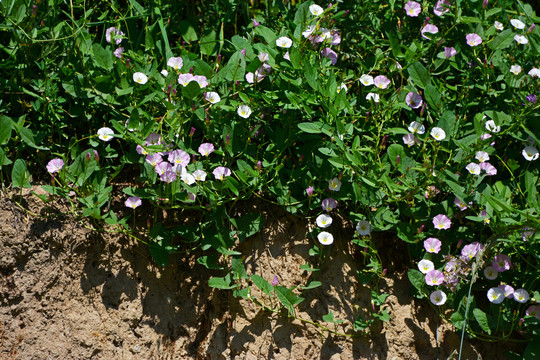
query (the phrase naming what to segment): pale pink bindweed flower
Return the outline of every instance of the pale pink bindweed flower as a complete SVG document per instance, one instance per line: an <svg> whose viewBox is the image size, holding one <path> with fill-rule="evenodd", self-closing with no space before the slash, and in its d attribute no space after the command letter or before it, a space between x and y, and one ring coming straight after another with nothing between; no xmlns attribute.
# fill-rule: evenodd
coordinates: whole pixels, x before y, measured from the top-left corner
<svg viewBox="0 0 540 360"><path fill-rule="evenodd" d="M497 126L496 123L492 120L488 120L485 124L485 128L492 133L496 133L500 132L501 128L498 124Z"/></svg>
<svg viewBox="0 0 540 360"><path fill-rule="evenodd" d="M528 73L528 75L534 78L539 78L540 76L540 69L533 67Z"/></svg>
<svg viewBox="0 0 540 360"><path fill-rule="evenodd" d="M250 107L246 105L240 105L237 110L237 113L240 117L248 119L252 112L252 111Z"/></svg>
<svg viewBox="0 0 540 360"><path fill-rule="evenodd" d="M177 70L181 69L183 65L183 59L180 57L172 57L168 59L167 65Z"/></svg>
<svg viewBox="0 0 540 360"><path fill-rule="evenodd" d="M522 67L519 65L512 65L510 68L510 72L514 74L515 75L517 75L522 72Z"/></svg>
<svg viewBox="0 0 540 360"><path fill-rule="evenodd" d="M503 254L499 254L494 257L494 258L492 262L492 265L494 269L498 272L503 272L509 270L511 267L511 263L510 259L507 255Z"/></svg>
<svg viewBox="0 0 540 360"><path fill-rule="evenodd" d="M409 124L408 129L411 133L415 133L420 134L420 135L425 133L425 128L423 124L419 122L415 121L414 121Z"/></svg>
<svg viewBox="0 0 540 360"><path fill-rule="evenodd" d="M193 174L192 174L196 181L203 182L206 180L207 174L204 170L202 170L198 169L193 172Z"/></svg>
<svg viewBox="0 0 540 360"><path fill-rule="evenodd" d="M446 294L442 291L440 290L436 290L430 295L430 299L433 304L439 306L444 305L447 299L447 298Z"/></svg>
<svg viewBox="0 0 540 360"><path fill-rule="evenodd" d="M497 21L495 21L494 24L495 29L499 31L502 31L504 28L503 24L501 22Z"/></svg>
<svg viewBox="0 0 540 360"><path fill-rule="evenodd" d="M431 131L430 134L435 140L440 141L444 140L446 138L446 134L445 132L442 128L438 127L434 127Z"/></svg>
<svg viewBox="0 0 540 360"><path fill-rule="evenodd" d="M178 165L182 167L186 167L189 163L190 161L190 157L188 153L182 150L178 149L177 150L171 151L168 155L168 160L170 163Z"/></svg>
<svg viewBox="0 0 540 360"><path fill-rule="evenodd" d="M113 53L114 56L118 58L122 58L122 56L124 49L123 47L120 47L116 49Z"/></svg>
<svg viewBox="0 0 540 360"><path fill-rule="evenodd" d="M503 284L498 286L498 288L502 290L504 294L505 298L512 298L514 293L515 292L513 287L507 284Z"/></svg>
<svg viewBox="0 0 540 360"><path fill-rule="evenodd" d="M173 167L170 163L166 162L161 162L155 166L155 170L157 174L162 175L167 172L170 171L174 171Z"/></svg>
<svg viewBox="0 0 540 360"><path fill-rule="evenodd" d="M281 37L277 39L276 40L276 46L283 48L290 48L292 45L292 41L290 38L286 37Z"/></svg>
<svg viewBox="0 0 540 360"><path fill-rule="evenodd" d="M155 153L154 154L150 154L146 156L145 161L149 163L151 165L155 167L156 166L163 161L161 154Z"/></svg>
<svg viewBox="0 0 540 360"><path fill-rule="evenodd" d="M390 82L390 81L387 77L383 75L378 75L380 76L375 77L373 81L373 84L380 89L385 89L389 86Z"/></svg>
<svg viewBox="0 0 540 360"><path fill-rule="evenodd" d="M433 224L436 229L441 230L446 230L450 228L451 226L451 220L447 216L443 214L439 214L433 218Z"/></svg>
<svg viewBox="0 0 540 360"><path fill-rule="evenodd" d="M367 74L363 74L360 78L359 80L364 86L368 86L373 85L374 81L372 76Z"/></svg>
<svg viewBox="0 0 540 360"><path fill-rule="evenodd" d="M493 176L497 174L497 170L493 165L488 162L483 162L479 164L481 170L484 170L487 176Z"/></svg>
<svg viewBox="0 0 540 360"><path fill-rule="evenodd" d="M536 319L540 320L540 306L538 305L530 305L526 310L526 315L529 316L536 317Z"/></svg>
<svg viewBox="0 0 540 360"><path fill-rule="evenodd" d="M457 52L455 48L453 47L444 47L444 54L447 59L449 59L457 55Z"/></svg>
<svg viewBox="0 0 540 360"><path fill-rule="evenodd" d="M441 249L442 242L439 239L430 237L425 240L424 241L424 247L427 252L437 254Z"/></svg>
<svg viewBox="0 0 540 360"><path fill-rule="evenodd" d="M426 25L422 27L421 31L422 37L426 39L431 40L431 38L425 35L426 33L435 34L439 32L438 27L432 24L426 24Z"/></svg>
<svg viewBox="0 0 540 360"><path fill-rule="evenodd" d="M529 300L529 296L528 292L524 289L518 289L513 292L513 296L514 300L520 303L525 303Z"/></svg>
<svg viewBox="0 0 540 360"><path fill-rule="evenodd" d="M98 137L100 140L105 141L110 141L113 139L114 131L111 129L107 127L102 127L104 128L101 128L97 131Z"/></svg>
<svg viewBox="0 0 540 360"><path fill-rule="evenodd" d="M227 177L231 175L231 170L225 167L220 166L213 170L213 175L215 176L216 180L220 180L222 181Z"/></svg>
<svg viewBox="0 0 540 360"><path fill-rule="evenodd" d="M166 172L160 176L160 180L167 183L171 183L176 180L177 177L174 171L168 171Z"/></svg>
<svg viewBox="0 0 540 360"><path fill-rule="evenodd" d="M142 205L142 201L139 197L133 196L135 197L129 197L125 202L125 206L130 208L134 209Z"/></svg>
<svg viewBox="0 0 540 360"><path fill-rule="evenodd" d="M211 104L215 104L219 102L221 99L218 93L214 92L206 92L204 95L205 100L211 103Z"/></svg>
<svg viewBox="0 0 540 360"><path fill-rule="evenodd" d="M140 72L135 72L133 75L133 80L137 83L141 84L142 85L146 84L148 80L148 78L144 73Z"/></svg>
<svg viewBox="0 0 540 360"><path fill-rule="evenodd" d="M495 288L490 288L487 293L488 300L494 304L498 304L502 303L505 298L503 290L502 290L497 287L493 287Z"/></svg>
<svg viewBox="0 0 540 360"><path fill-rule="evenodd" d="M475 160L476 158L480 163L485 162L489 160L490 158L488 153L484 151L478 151L475 156Z"/></svg>
<svg viewBox="0 0 540 360"><path fill-rule="evenodd" d="M47 170L51 175L60 171L63 167L65 165L63 160L59 158L55 158L55 159L50 160L46 166Z"/></svg>
<svg viewBox="0 0 540 360"><path fill-rule="evenodd" d="M524 29L526 25L520 20L518 19L511 19L510 22L515 29L519 29L520 30Z"/></svg>
<svg viewBox="0 0 540 360"><path fill-rule="evenodd" d="M439 17L446 13L450 10L450 2L447 0L438 0L434 7L433 11L435 15L439 16Z"/></svg>
<svg viewBox="0 0 540 360"><path fill-rule="evenodd" d="M370 92L370 93L367 94L366 99L367 101L372 100L376 103L379 103L380 99L380 98L379 94Z"/></svg>
<svg viewBox="0 0 540 360"><path fill-rule="evenodd" d="M209 85L209 84L206 77L201 75L197 75L193 76L193 81L197 82L200 88L203 88Z"/></svg>
<svg viewBox="0 0 540 360"><path fill-rule="evenodd" d="M465 167L466 169L471 174L476 175L480 175L481 170L480 165L479 165L475 163L470 163Z"/></svg>
<svg viewBox="0 0 540 360"><path fill-rule="evenodd" d="M418 266L419 271L423 273L423 274L427 274L430 271L434 269L434 265L432 261L425 259L423 259L419 261Z"/></svg>
<svg viewBox="0 0 540 360"><path fill-rule="evenodd" d="M418 17L422 9L420 4L418 2L412 1L408 1L405 5L405 7L406 15L412 17Z"/></svg>
<svg viewBox="0 0 540 360"><path fill-rule="evenodd" d="M324 11L322 7L316 4L313 4L309 6L309 9L312 15L317 16L317 17L321 15Z"/></svg>
<svg viewBox="0 0 540 360"><path fill-rule="evenodd" d="M323 209L324 210L328 212L329 212L336 208L337 206L337 202L335 199L331 198L327 198L323 200L321 205Z"/></svg>
<svg viewBox="0 0 540 360"><path fill-rule="evenodd" d="M203 143L199 146L198 151L202 156L204 156L208 157L214 150L215 149L213 144L211 143Z"/></svg>
<svg viewBox="0 0 540 360"><path fill-rule="evenodd" d="M402 137L404 143L410 147L411 146L420 144L420 140L418 139L414 133L410 133Z"/></svg>
<svg viewBox="0 0 540 360"><path fill-rule="evenodd" d="M466 204L457 197L455 197L454 202L455 205L462 211L466 210L468 208L467 204Z"/></svg>
<svg viewBox="0 0 540 360"><path fill-rule="evenodd" d="M514 40L519 44L524 45L528 44L529 41L528 40L525 36L517 34L514 36Z"/></svg>
<svg viewBox="0 0 540 360"><path fill-rule="evenodd" d="M332 178L334 179L328 180L329 186L330 187L328 187L330 191L339 191L341 187L341 183L337 177Z"/></svg>
<svg viewBox="0 0 540 360"><path fill-rule="evenodd" d="M483 249L483 245L477 242L472 243L464 246L461 251L461 259L465 262L469 262L473 258Z"/></svg>
<svg viewBox="0 0 540 360"><path fill-rule="evenodd" d="M194 81L194 77L193 74L189 73L184 73L186 74L180 74L178 78L178 83L183 86L186 87L192 81Z"/></svg>
<svg viewBox="0 0 540 360"><path fill-rule="evenodd" d="M437 270L434 270L436 269L428 271L425 275L425 280L427 285L432 286L437 286L442 284L444 280L444 275L441 271Z"/></svg>
<svg viewBox="0 0 540 360"><path fill-rule="evenodd" d="M338 56L336 52L331 49L328 47L320 51L322 56L331 60L331 64L334 65L338 62L337 61Z"/></svg>
<svg viewBox="0 0 540 360"><path fill-rule="evenodd" d="M416 109L422 106L423 102L422 97L417 93L413 92L409 92L406 96L406 101L407 105L414 109Z"/></svg>
<svg viewBox="0 0 540 360"><path fill-rule="evenodd" d="M472 47L474 47L479 45L483 42L482 41L481 37L477 34L473 33L470 33L466 35L466 40L468 45Z"/></svg>
<svg viewBox="0 0 540 360"><path fill-rule="evenodd" d="M360 220L357 224L356 226L356 230L360 235L365 236L369 235L371 232L371 226L369 222L369 221L364 220Z"/></svg>
<svg viewBox="0 0 540 360"><path fill-rule="evenodd" d="M487 266L484 270L483 272L486 279L491 280L495 280L498 276L498 272L491 266Z"/></svg>
<svg viewBox="0 0 540 360"><path fill-rule="evenodd" d="M117 45L118 45L123 41L122 37L124 34L122 31L114 27L111 27L107 29L105 34L106 40L108 43L112 43L113 37L116 44Z"/></svg>
<svg viewBox="0 0 540 360"><path fill-rule="evenodd" d="M538 159L539 157L539 153L538 149L532 146L528 146L524 148L522 152L523 157L528 161L534 161Z"/></svg>

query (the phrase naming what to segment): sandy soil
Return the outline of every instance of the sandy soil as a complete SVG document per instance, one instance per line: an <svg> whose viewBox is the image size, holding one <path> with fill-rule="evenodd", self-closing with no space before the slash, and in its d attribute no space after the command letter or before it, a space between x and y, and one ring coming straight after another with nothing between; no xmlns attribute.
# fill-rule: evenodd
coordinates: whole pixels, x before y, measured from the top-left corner
<svg viewBox="0 0 540 360"><path fill-rule="evenodd" d="M383 306L392 314L389 322L376 324L368 334L352 339L320 332L314 325L262 310L254 304L234 297L231 291L208 288L207 281L212 276L223 276L222 272L205 268L195 262L196 255L172 255L168 268L160 268L154 265L146 245L131 239L113 234L90 231L69 216L38 217L21 210L9 196L0 194L0 359L290 359L436 359L437 314L425 301L417 302L409 295L410 285L405 274L407 261L401 244L387 235L375 238L389 273L380 283L383 291L391 294ZM277 274L280 284L287 286L305 284L308 274L298 268L309 258L308 252L313 240L309 239L307 223L275 207L255 206L255 210L265 213L266 225L261 232L236 247L244 256L248 274L257 274L270 281ZM323 286L304 292L306 300L299 305L297 315L302 318L323 323L321 317L332 310L336 319L346 320L335 329L349 334L352 330L352 323L359 314L368 314L371 308L369 289L357 281L356 274L363 261L349 244L351 232L338 233L319 277ZM463 359L504 359L505 344L487 345L466 341ZM438 325L439 359L452 358L459 345L459 337L448 324ZM34 196L24 196L22 205L35 214L54 215L69 210L61 199L45 205Z"/></svg>

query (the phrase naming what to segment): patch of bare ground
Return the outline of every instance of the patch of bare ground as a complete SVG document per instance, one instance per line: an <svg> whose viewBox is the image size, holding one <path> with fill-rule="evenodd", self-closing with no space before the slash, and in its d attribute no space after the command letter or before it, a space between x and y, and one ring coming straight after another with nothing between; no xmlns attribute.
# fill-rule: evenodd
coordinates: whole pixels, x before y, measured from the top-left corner
<svg viewBox="0 0 540 360"><path fill-rule="evenodd" d="M195 255L173 255L167 268L155 267L146 245L118 234L92 232L69 216L57 215L69 211L62 199L45 204L30 195L24 196L22 205L33 213L50 217L38 217L21 210L5 193L0 200L0 359L326 359L437 359L436 332L439 338L439 358L446 359L459 347L459 337L447 323L437 327L437 313L424 301L415 302L409 293L410 285L404 273L408 259L399 242L387 237L375 238L389 273L381 282L382 291L391 294L383 306L391 312L390 322L376 325L369 334L354 339L331 335L308 323L262 310L252 302L234 297L230 291L208 288L207 281L212 276L224 276L221 271L207 269L196 263ZM309 224L275 207L252 203L241 210L263 212L267 223L261 232L238 245L237 250L243 254L248 274L257 274L271 281L276 274L281 285L290 286L305 284L309 275L298 268L310 258L308 252L314 241L309 235ZM332 310L336 319L346 320L334 330L352 334L352 324L358 315L368 314L371 308L369 288L358 282L356 275L363 263L350 245L351 233L334 224L335 241L318 277L321 287L303 292L305 299L298 307L297 317L322 323L322 317ZM463 359L504 359L505 344L488 345L466 341Z"/></svg>

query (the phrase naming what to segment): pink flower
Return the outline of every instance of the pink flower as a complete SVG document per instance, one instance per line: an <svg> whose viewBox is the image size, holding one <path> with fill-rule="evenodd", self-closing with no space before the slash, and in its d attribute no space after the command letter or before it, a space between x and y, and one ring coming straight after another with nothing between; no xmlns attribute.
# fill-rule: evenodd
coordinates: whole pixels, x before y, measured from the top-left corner
<svg viewBox="0 0 540 360"><path fill-rule="evenodd" d="M308 197L314 196L313 195L314 190L313 186L309 186L306 190L306 193Z"/></svg>
<svg viewBox="0 0 540 360"><path fill-rule="evenodd" d="M407 95L405 100L406 100L407 105L414 109L416 109L422 106L423 101L421 96L417 93L413 92L409 92Z"/></svg>
<svg viewBox="0 0 540 360"><path fill-rule="evenodd" d="M480 169L486 171L486 175L488 176L492 176L497 174L497 170L494 166L487 162L483 162L479 164L480 168Z"/></svg>
<svg viewBox="0 0 540 360"><path fill-rule="evenodd" d="M195 75L197 76L193 76L193 81L196 81L201 89L205 87L209 84L206 77L201 75Z"/></svg>
<svg viewBox="0 0 540 360"><path fill-rule="evenodd" d="M495 287L496 288L490 288L487 293L488 300L494 304L498 304L502 303L505 298L503 290L499 288Z"/></svg>
<svg viewBox="0 0 540 360"><path fill-rule="evenodd" d="M155 171L160 175L162 175L167 172L173 171L173 168L171 164L167 162L161 162L155 166Z"/></svg>
<svg viewBox="0 0 540 360"><path fill-rule="evenodd" d="M336 208L337 206L337 201L332 198L327 198L322 201L322 207L325 211L329 212Z"/></svg>
<svg viewBox="0 0 540 360"><path fill-rule="evenodd" d="M422 9L421 10L421 6L418 2L412 1L408 1L405 5L405 7L406 15L412 17L417 17L420 13Z"/></svg>
<svg viewBox="0 0 540 360"><path fill-rule="evenodd" d="M125 34L120 30L113 27L111 27L106 30L105 38L106 36L106 41L109 43L111 43L113 39L114 38L116 45L120 44L122 42L122 38L121 36Z"/></svg>
<svg viewBox="0 0 540 360"><path fill-rule="evenodd" d="M477 255L479 251L483 250L483 245L477 242L472 243L464 246L461 252L461 259L466 262L470 261L471 259Z"/></svg>
<svg viewBox="0 0 540 360"><path fill-rule="evenodd" d="M423 34L428 33L434 34L438 33L438 27L432 24L426 24L426 25L422 27L421 31L422 37L426 39L430 40L432 39L428 37Z"/></svg>
<svg viewBox="0 0 540 360"><path fill-rule="evenodd" d="M151 132L146 139L145 144L145 146L152 145L160 145L161 143L161 136L158 134L154 132Z"/></svg>
<svg viewBox="0 0 540 360"><path fill-rule="evenodd" d="M454 57L457 53L456 49L453 47L444 47L444 54L447 59Z"/></svg>
<svg viewBox="0 0 540 360"><path fill-rule="evenodd" d="M142 205L142 201L139 197L133 196L135 197L129 197L125 202L125 206L134 209Z"/></svg>
<svg viewBox="0 0 540 360"><path fill-rule="evenodd" d="M185 87L186 86L192 81L194 81L194 76L190 73L186 73L184 74L180 74L178 78L178 83L183 86Z"/></svg>
<svg viewBox="0 0 540 360"><path fill-rule="evenodd" d="M170 183L176 180L176 176L175 172L171 171L168 171L166 172L160 176L160 180L167 183Z"/></svg>
<svg viewBox="0 0 540 360"><path fill-rule="evenodd" d="M444 275L441 271L437 270L430 270L430 271L426 273L425 278L426 284L430 286L435 286L440 285L443 283L444 279Z"/></svg>
<svg viewBox="0 0 540 360"><path fill-rule="evenodd" d="M321 50L321 55L331 60L331 64L334 65L337 63L337 53L330 49L331 48L326 47L325 49Z"/></svg>
<svg viewBox="0 0 540 360"><path fill-rule="evenodd" d="M480 45L482 43L482 39L481 38L478 34L472 33L466 35L466 40L468 45L472 47Z"/></svg>
<svg viewBox="0 0 540 360"><path fill-rule="evenodd" d="M208 157L213 151L214 153L214 145L211 143L204 143L199 146L198 151L201 155Z"/></svg>
<svg viewBox="0 0 540 360"><path fill-rule="evenodd" d="M272 281L272 285L275 286L277 285L279 281L277 275L274 275L274 277Z"/></svg>
<svg viewBox="0 0 540 360"><path fill-rule="evenodd" d="M182 150L178 149L169 153L168 157L168 161L172 163L173 164L178 165L182 167L186 167L189 163L190 162L190 158L189 154Z"/></svg>
<svg viewBox="0 0 540 360"><path fill-rule="evenodd" d="M457 197L455 197L454 204L462 211L466 210L468 208L467 204L466 204Z"/></svg>
<svg viewBox="0 0 540 360"><path fill-rule="evenodd" d="M404 143L410 147L411 146L420 144L420 140L418 139L414 133L410 133L402 137Z"/></svg>
<svg viewBox="0 0 540 360"><path fill-rule="evenodd" d="M216 180L220 180L223 181L225 177L227 177L231 175L231 170L225 167L220 166L213 170L213 173L216 179Z"/></svg>
<svg viewBox="0 0 540 360"><path fill-rule="evenodd" d="M124 49L123 47L120 47L116 49L113 53L114 56L118 58L121 58L123 53Z"/></svg>
<svg viewBox="0 0 540 360"><path fill-rule="evenodd" d="M156 166L163 161L161 155L157 153L153 154L150 154L146 156L145 160L151 165L155 167Z"/></svg>
<svg viewBox="0 0 540 360"><path fill-rule="evenodd" d="M433 223L435 228L441 230L441 229L446 230L450 228L451 226L451 220L447 216L443 214L439 214L433 218Z"/></svg>
<svg viewBox="0 0 540 360"><path fill-rule="evenodd" d="M526 311L526 315L529 316L536 317L539 321L540 319L540 306L536 305L532 305L528 307Z"/></svg>
<svg viewBox="0 0 540 360"><path fill-rule="evenodd" d="M390 81L387 77L383 75L378 75L380 76L375 77L373 81L374 85L381 89L386 89L390 83Z"/></svg>
<svg viewBox="0 0 540 360"><path fill-rule="evenodd" d="M528 292L524 289L518 289L513 292L513 296L514 300L520 303L525 303L529 300L529 296Z"/></svg>
<svg viewBox="0 0 540 360"><path fill-rule="evenodd" d="M505 298L511 298L515 292L513 287L509 285L505 284L498 286L498 288L503 291Z"/></svg>
<svg viewBox="0 0 540 360"><path fill-rule="evenodd" d="M433 11L435 15L440 16L442 16L442 14L448 12L449 10L450 4L448 0L438 0L435 6Z"/></svg>
<svg viewBox="0 0 540 360"><path fill-rule="evenodd" d="M425 248L427 252L436 254L441 250L441 246L442 244L440 240L435 238L430 238L432 237L428 238L424 241L424 248Z"/></svg>
<svg viewBox="0 0 540 360"><path fill-rule="evenodd" d="M507 255L501 254L499 254L495 256L493 262L492 260L492 265L495 270L499 272L503 272L510 269L511 265L511 263L510 259Z"/></svg>
<svg viewBox="0 0 540 360"><path fill-rule="evenodd" d="M57 158L49 161L46 167L48 172L51 174L57 173L58 172L62 169L64 165L64 161L62 159L58 158Z"/></svg>

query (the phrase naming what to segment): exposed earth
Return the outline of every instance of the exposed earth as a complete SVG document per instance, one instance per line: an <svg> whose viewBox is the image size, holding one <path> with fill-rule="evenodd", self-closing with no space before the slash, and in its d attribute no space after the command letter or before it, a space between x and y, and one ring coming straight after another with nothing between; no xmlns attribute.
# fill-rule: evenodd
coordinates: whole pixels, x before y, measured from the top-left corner
<svg viewBox="0 0 540 360"><path fill-rule="evenodd" d="M350 338L323 333L314 325L262 310L253 303L234 297L231 291L210 288L207 280L212 276L224 276L223 272L206 268L196 263L196 254L171 256L169 265L163 269L155 265L146 245L126 236L89 230L84 222L73 220L65 200L59 199L46 204L30 193L22 197L0 193L0 359L303 359L457 359L459 337L450 324L438 321L436 311L424 300L416 302L409 293L410 284L406 275L407 260L399 242L388 235L377 237L375 241L388 271L380 283L381 291L390 294L383 306L391 315L390 322L376 323L370 332L360 337ZM277 207L248 205L265 214L266 225L262 231L238 245L237 250L243 253L248 274L257 274L271 281L276 274L281 285L290 286L305 283L307 273L298 268L309 258L308 251L313 241L308 235L309 224ZM356 315L371 311L370 290L358 281L356 275L362 261L349 242L351 232L337 233L319 278L323 286L304 292L306 300L299 305L297 316L324 324L322 317L332 310L335 318L346 321L336 327L337 332L351 333ZM504 350L517 346L503 343L487 344L466 340L462 359L505 359ZM438 331L439 349L435 346Z"/></svg>

